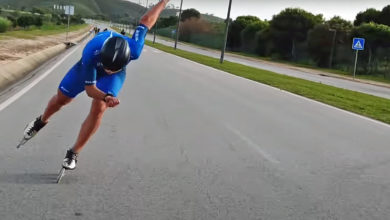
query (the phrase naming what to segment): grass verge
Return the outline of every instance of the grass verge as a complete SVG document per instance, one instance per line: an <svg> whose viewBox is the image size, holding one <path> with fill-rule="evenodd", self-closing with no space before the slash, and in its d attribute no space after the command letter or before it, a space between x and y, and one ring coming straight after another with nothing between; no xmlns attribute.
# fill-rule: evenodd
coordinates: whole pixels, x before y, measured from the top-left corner
<svg viewBox="0 0 390 220"><path fill-rule="evenodd" d="M41 36L53 35L57 34L64 33L67 31L67 25L44 25L40 28L37 28L33 27L29 29L25 30L11 31L3 33L0 34L0 39L10 37L14 38L33 39L36 37ZM70 26L70 32L75 31L88 27L88 24L80 24L78 25L74 25Z"/></svg>
<svg viewBox="0 0 390 220"><path fill-rule="evenodd" d="M239 64L226 61L222 64L219 63L219 59L217 59L194 53L181 50L175 50L171 47L166 46L158 43L154 44L150 41L146 41L147 45L166 52L194 61L232 74L288 91L317 101L331 105L335 107L359 114L365 116L390 124L390 100L383 98L326 85L306 80L288 76L275 73Z"/></svg>
<svg viewBox="0 0 390 220"><path fill-rule="evenodd" d="M336 69L323 68L314 66L307 64L296 63L291 61L279 60L272 59L267 57L261 57L257 55L239 52L227 52L229 53L241 56L253 58L258 60L262 60L267 61L278 63L285 64L297 67L299 67L316 70L325 72L326 73L331 73L352 78L353 78L352 73L349 72ZM390 79L384 78L384 76L382 75L356 75L356 78L359 79L374 81L384 83L390 84Z"/></svg>

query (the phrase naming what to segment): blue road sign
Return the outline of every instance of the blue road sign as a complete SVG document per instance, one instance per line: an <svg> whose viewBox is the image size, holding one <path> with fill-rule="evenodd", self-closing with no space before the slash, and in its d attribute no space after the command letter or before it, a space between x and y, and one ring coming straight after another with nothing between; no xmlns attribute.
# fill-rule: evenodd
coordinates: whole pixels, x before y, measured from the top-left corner
<svg viewBox="0 0 390 220"><path fill-rule="evenodd" d="M357 50L364 50L365 43L365 39L363 38L354 38L353 40L352 49Z"/></svg>

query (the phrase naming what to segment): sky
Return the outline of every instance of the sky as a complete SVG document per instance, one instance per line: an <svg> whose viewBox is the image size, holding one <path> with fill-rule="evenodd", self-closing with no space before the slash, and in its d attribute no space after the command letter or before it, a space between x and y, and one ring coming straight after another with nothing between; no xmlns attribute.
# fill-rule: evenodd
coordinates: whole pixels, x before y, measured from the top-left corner
<svg viewBox="0 0 390 220"><path fill-rule="evenodd" d="M271 20L273 15L277 14L284 9L290 7L301 8L314 14L323 14L326 19L329 19L336 15L352 22L355 18L357 13L364 11L368 8L374 8L378 10L382 10L382 8L390 4L390 0L232 0L232 7L231 16L234 20L237 16L246 15L253 15L258 17L263 20ZM222 18L226 18L228 8L229 0L183 0L183 9L194 8L203 13L214 14L214 15ZM147 1L150 3L155 3L159 0L127 0L138 3L141 2L141 4L146 5ZM178 7L180 6L180 0L171 0L169 4L173 4Z"/></svg>

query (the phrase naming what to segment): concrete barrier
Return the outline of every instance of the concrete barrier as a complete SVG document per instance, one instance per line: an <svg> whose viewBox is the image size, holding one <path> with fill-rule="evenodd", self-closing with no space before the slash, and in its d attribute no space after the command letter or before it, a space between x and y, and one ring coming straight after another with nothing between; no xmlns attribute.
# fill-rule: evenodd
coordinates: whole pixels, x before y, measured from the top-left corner
<svg viewBox="0 0 390 220"><path fill-rule="evenodd" d="M5 88L19 80L38 67L50 59L65 51L69 47L82 41L92 33L88 32L81 36L74 39L67 43L63 43L46 49L30 55L21 59L8 63L4 65L0 68L0 91Z"/></svg>

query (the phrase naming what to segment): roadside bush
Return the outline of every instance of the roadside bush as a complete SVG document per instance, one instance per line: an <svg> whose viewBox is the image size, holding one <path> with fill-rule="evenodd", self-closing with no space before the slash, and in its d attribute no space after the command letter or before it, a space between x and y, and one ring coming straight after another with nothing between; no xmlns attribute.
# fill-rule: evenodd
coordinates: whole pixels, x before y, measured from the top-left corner
<svg viewBox="0 0 390 220"><path fill-rule="evenodd" d="M11 23L8 19L1 17L0 18L0 33L2 33L6 32L11 25Z"/></svg>
<svg viewBox="0 0 390 220"><path fill-rule="evenodd" d="M12 22L12 26L14 29L17 25L17 21L14 17L9 15L8 17L7 15L7 19Z"/></svg>
<svg viewBox="0 0 390 220"><path fill-rule="evenodd" d="M41 27L43 25L43 21L41 17L39 16L38 16L34 18L34 25L38 27Z"/></svg>
<svg viewBox="0 0 390 220"><path fill-rule="evenodd" d="M29 26L34 24L34 20L35 20L33 16L27 15L22 15L24 16L20 16L17 20L18 25L21 27L25 28L29 27Z"/></svg>
<svg viewBox="0 0 390 220"><path fill-rule="evenodd" d="M62 24L61 17L60 15L56 14L52 13L54 14L51 14L51 22L55 23L56 25L60 25Z"/></svg>

